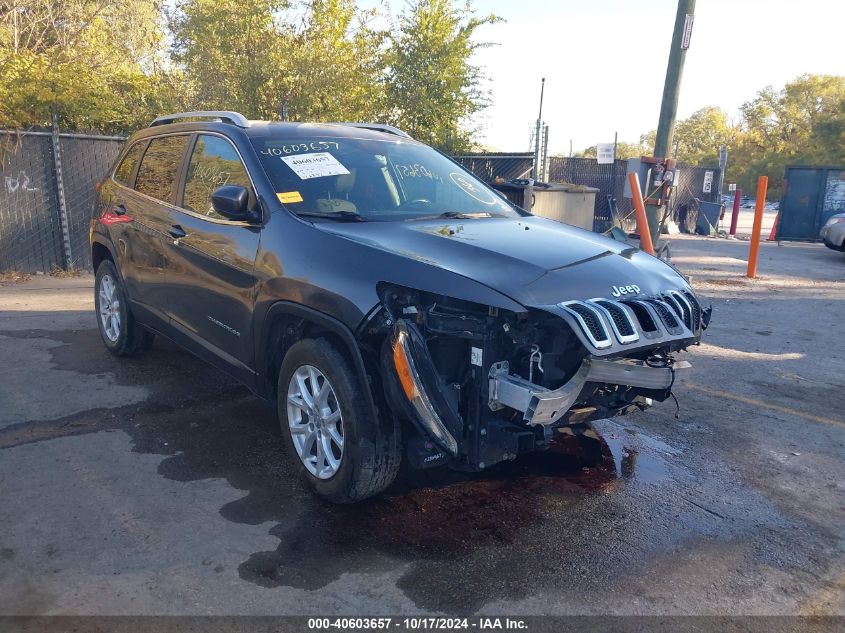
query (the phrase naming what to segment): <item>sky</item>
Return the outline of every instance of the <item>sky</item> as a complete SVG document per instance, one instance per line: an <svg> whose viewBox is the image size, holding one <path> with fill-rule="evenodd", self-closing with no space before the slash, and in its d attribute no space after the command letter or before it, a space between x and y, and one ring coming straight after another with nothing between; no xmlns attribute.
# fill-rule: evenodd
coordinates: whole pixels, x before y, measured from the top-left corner
<svg viewBox="0 0 845 633"><path fill-rule="evenodd" d="M479 40L498 43L477 53L475 62L486 68L492 104L479 119L484 129L483 144L495 151L528 151L531 130L537 118L541 77L546 78L543 118L549 126L549 154L568 153L571 138L575 152L600 142L612 142L617 131L620 141L637 142L641 134L656 128L678 0L475 0L474 6L479 14L495 13L507 21L479 29ZM717 105L736 117L739 106L768 84L780 89L789 80L804 73L845 75L845 0L697 0L691 41L683 72L678 113L680 119L707 105ZM402 2L388 2L397 9Z"/></svg>

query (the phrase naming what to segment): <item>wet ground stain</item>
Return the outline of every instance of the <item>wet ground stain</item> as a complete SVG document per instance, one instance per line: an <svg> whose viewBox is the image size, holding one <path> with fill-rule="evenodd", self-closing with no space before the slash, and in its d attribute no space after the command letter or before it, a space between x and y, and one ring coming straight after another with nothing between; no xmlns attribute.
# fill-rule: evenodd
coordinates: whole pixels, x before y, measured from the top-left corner
<svg viewBox="0 0 845 633"><path fill-rule="evenodd" d="M603 444L599 463L585 455L574 436L557 441L551 450L470 475L445 470L405 472L395 486L381 497L353 506L335 506L312 500L292 526L283 521L269 532L280 540L277 550L253 553L237 570L243 579L267 588L287 586L314 591L339 579L344 573L387 572L396 567L396 562L411 562L411 568L400 578L399 587L421 607L462 611L477 608L490 597L490 587L482 581L476 593L451 586L467 576L465 567L483 550L508 556L512 548L523 549L528 530L545 522L550 499L576 499L609 489L618 483L620 475L607 445ZM512 598L522 595L529 583L527 578L502 595ZM514 576L522 575L519 567L513 567Z"/></svg>
<svg viewBox="0 0 845 633"><path fill-rule="evenodd" d="M408 565L397 584L419 608L471 612L492 599L516 599L529 595L546 581L591 582L581 578L584 569L598 566L596 540L616 548L620 540L616 532L632 521L642 521L616 492L630 481L646 484L668 479L667 463L656 454L670 452L671 447L621 427L603 439L598 451L586 451L574 436L561 436L550 451L532 454L474 475L441 470L405 472L386 494L355 506L335 506L318 500L302 485L272 408L213 368L166 343L159 343L147 355L127 361L113 358L101 348L96 332L49 332L49 338L65 343L51 350L53 363L59 368L88 372L112 371L118 383L146 385L153 392L148 401L116 409L96 409L49 422L17 425L0 430L0 448L77 434L121 429L132 438L134 452L164 455L157 472L176 482L222 477L245 496L222 507L219 513L229 521L253 525L271 522L270 534L280 539L276 550L252 553L236 570L242 580L264 587L323 588L347 573L390 572ZM640 549L620 551L615 557L642 556L646 548L662 548L664 544L651 540ZM647 520L670 521L673 507L662 503ZM590 509L594 534L583 534L584 507ZM48 336L36 331L16 336ZM586 542L592 547L588 557L582 552Z"/></svg>

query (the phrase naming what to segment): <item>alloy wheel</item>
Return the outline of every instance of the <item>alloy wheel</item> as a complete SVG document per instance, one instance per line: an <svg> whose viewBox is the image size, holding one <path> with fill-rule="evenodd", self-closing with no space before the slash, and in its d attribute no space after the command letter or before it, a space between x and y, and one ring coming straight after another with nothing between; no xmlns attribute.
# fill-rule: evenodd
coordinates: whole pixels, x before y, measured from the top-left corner
<svg viewBox="0 0 845 633"><path fill-rule="evenodd" d="M316 367L309 365L302 365L293 373L288 387L287 400L287 416L291 435L297 454L308 471L313 475L321 479L328 479L335 475L341 466L344 445L343 422L339 403L333 387L327 377Z"/></svg>
<svg viewBox="0 0 845 633"><path fill-rule="evenodd" d="M100 286L98 294L99 298L99 314L104 333L110 342L116 342L120 336L121 326L120 303L114 279L110 275L106 274L101 277Z"/></svg>

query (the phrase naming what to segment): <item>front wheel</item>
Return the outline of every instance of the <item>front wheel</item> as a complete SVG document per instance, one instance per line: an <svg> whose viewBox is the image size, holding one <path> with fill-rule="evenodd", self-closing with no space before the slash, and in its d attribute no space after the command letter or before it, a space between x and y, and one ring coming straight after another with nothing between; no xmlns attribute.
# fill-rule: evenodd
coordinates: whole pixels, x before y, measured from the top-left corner
<svg viewBox="0 0 845 633"><path fill-rule="evenodd" d="M278 378L278 414L283 433L289 437L291 452L309 486L320 496L335 503L351 503L374 495L386 489L396 477L401 461L401 447L398 423L390 416L384 420L374 419L367 405L366 394L357 376L341 353L327 339L303 339L293 345L285 356Z"/></svg>
<svg viewBox="0 0 845 633"><path fill-rule="evenodd" d="M111 261L105 260L98 266L95 279L95 306L99 331L104 344L109 351L118 356L129 356L148 348L152 343L154 335L136 323L131 312L122 284L115 267Z"/></svg>

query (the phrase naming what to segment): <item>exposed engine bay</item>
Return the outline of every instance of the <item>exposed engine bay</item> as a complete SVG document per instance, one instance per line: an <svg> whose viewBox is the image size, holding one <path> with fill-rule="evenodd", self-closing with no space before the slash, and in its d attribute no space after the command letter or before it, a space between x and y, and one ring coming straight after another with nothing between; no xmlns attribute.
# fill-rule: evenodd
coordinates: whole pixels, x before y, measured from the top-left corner
<svg viewBox="0 0 845 633"><path fill-rule="evenodd" d="M480 470L523 453L547 449L558 430L582 426L587 422L643 409L670 397L677 373L691 366L674 355L699 341L710 317L689 289L675 290L651 298L632 293L631 298L578 300L515 312L385 284L379 290L381 304L368 321L362 333L372 349L380 349L380 371L388 404L413 429L407 443L410 463L420 468L447 464L455 469Z"/></svg>

